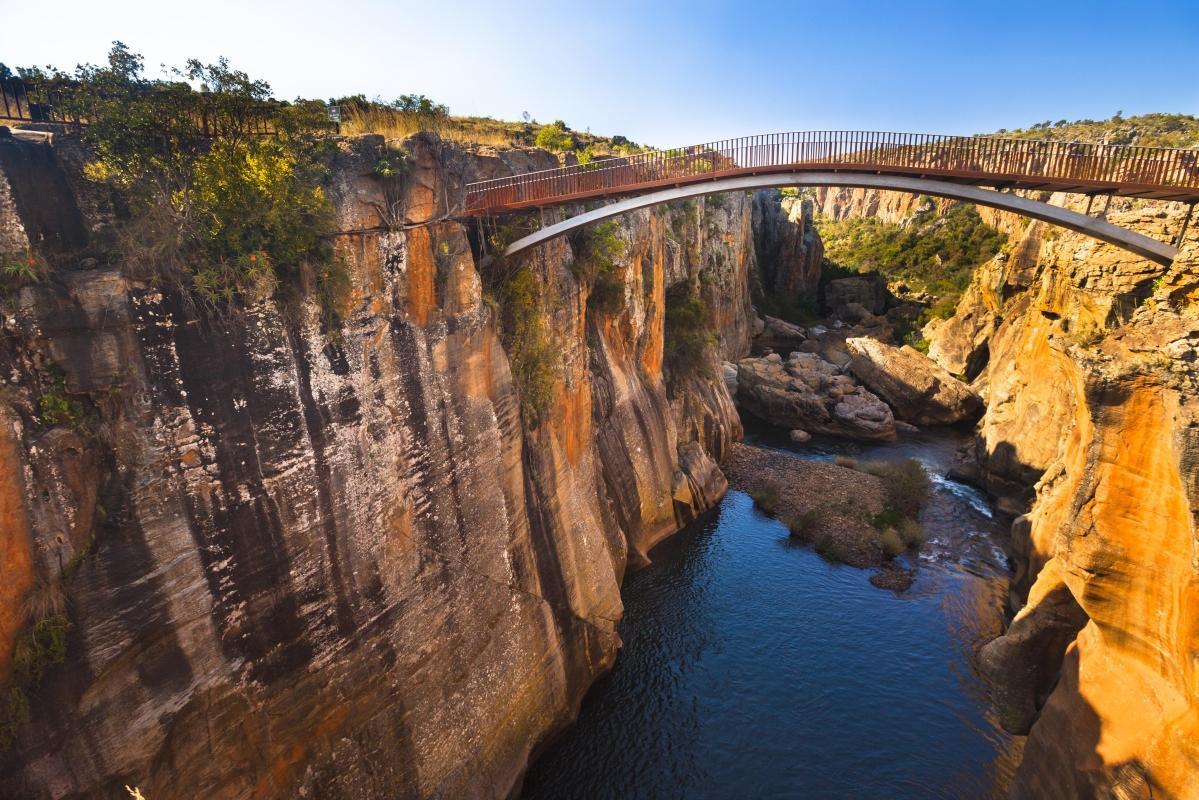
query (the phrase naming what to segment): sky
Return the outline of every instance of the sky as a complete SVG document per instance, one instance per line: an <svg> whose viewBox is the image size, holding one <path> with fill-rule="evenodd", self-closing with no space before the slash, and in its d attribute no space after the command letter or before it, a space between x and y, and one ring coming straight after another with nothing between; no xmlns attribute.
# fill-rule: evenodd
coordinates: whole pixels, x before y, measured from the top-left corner
<svg viewBox="0 0 1199 800"><path fill-rule="evenodd" d="M102 63L113 39L144 55L151 73L194 57L207 62L226 55L233 66L270 83L277 98L322 98L359 93L388 100L404 93L427 94L456 113L518 120L525 111L541 122L563 119L573 128L665 147L759 133L830 128L959 134L983 133L1040 122L1161 111L1199 114L1199 0L1155 1L994 0L710 1L639 3L610 0L598 3L338 0L276 2L67 0L44 3L4 1L0 61L11 67L34 64L69 68L80 62Z"/></svg>

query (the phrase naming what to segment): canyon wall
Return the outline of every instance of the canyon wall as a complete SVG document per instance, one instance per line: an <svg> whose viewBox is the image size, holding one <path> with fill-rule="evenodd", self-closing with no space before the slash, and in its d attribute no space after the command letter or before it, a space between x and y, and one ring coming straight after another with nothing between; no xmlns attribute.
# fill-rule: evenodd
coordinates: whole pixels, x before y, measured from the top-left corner
<svg viewBox="0 0 1199 800"><path fill-rule="evenodd" d="M719 500L726 486L716 460L741 427L715 364L747 351L751 326L748 288L754 263L750 199L743 194L622 216L617 233L627 244L615 267L623 298L611 313L588 313L588 286L575 277L570 240L557 239L530 256L555 358L551 408L537 421L527 417L485 280L495 260L481 246L483 229L447 219L467 181L555 165L545 152L467 153L420 134L403 143L404 178L380 179L374 168L390 146L373 136L340 141L328 188L338 213L337 245L352 278L352 311L332 330L311 301L287 307L267 298L230 313L199 313L186 296L117 261L82 255L110 229L117 207L78 175L84 156L68 139L47 143L0 138L0 228L10 257L55 248L54 269L3 299L0 369L0 683L10 676L9 654L41 633L37 620L66 620L65 661L39 665L40 678L26 690L27 711L0 759L0 795L22 798L126 797L126 783L151 798L346 797L507 797L535 749L573 719L584 692L616 657L621 575L658 541ZM712 370L668 377L662 369L666 289L685 280L697 283L718 341L710 349ZM546 223L568 211L544 211Z"/></svg>
<svg viewBox="0 0 1199 800"><path fill-rule="evenodd" d="M988 399L974 454L962 466L1015 513L1032 509L1012 526L1013 610L1018 611L1006 635L984 647L981 667L992 681L1005 727L1030 736L1012 790L1013 797L1199 797L1199 540L1196 533L1199 493L1199 247L1194 236L1169 270L1075 233L1034 223L988 264L978 270L954 317L925 331L933 339L930 354L950 370L970 374ZM1116 201L1108 217L1114 222L1164 240L1177 232L1183 212L1175 206Z"/></svg>

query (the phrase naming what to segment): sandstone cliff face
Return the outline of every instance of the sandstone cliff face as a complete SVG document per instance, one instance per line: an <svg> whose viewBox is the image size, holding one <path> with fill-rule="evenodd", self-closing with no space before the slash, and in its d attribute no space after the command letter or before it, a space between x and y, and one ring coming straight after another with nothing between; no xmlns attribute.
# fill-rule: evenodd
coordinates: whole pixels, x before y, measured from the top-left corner
<svg viewBox="0 0 1199 800"><path fill-rule="evenodd" d="M978 272L955 317L934 330L931 354L950 370L974 372L987 400L976 452L982 480L1015 512L1027 507L1037 483L1032 511L1013 526L1013 550L1017 563L1012 603L1019 611L1006 635L983 649L983 669L994 680L1005 726L1030 734L1013 790L1014 797L1197 797L1199 765L1199 539L1195 533L1199 501L1199 414L1196 366L1199 361L1199 249L1194 240L1169 270L1076 234L1032 224L1015 245ZM1165 240L1181 223L1178 209L1113 203L1112 221Z"/></svg>
<svg viewBox="0 0 1199 800"><path fill-rule="evenodd" d="M820 280L823 257L823 245L813 223L813 204L799 197L782 196L778 190L761 190L754 193L753 223L756 234L756 246L763 293L780 297L802 296L816 298Z"/></svg>
<svg viewBox="0 0 1199 800"><path fill-rule="evenodd" d="M533 258L560 357L552 412L537 426L521 419L520 400L465 226L438 220L459 201L462 181L551 165L547 153L470 156L420 136L405 143L410 172L399 186L384 186L372 172L385 144L367 137L343 143L331 185L354 285L353 311L339 331L324 330L314 306L287 313L268 300L227 318L199 317L180 296L109 266L70 262L20 292L3 311L0 411L0 657L6 659L40 592L63 592L71 624L65 664L49 669L30 698L30 719L0 763L0 795L39 798L124 796L123 784L138 785L148 797L505 797L519 780L532 749L572 718L586 689L610 665L618 647L619 584L627 563L719 498L725 484L714 459L740 429L723 383L695 378L668 387L661 369L665 288L672 282L696 279L706 292L723 354L744 355L749 337L750 206L741 194L672 232L668 212L643 212L620 223L629 246L617 267L626 295L618 313L599 321L587 313L585 290L572 275L570 243L558 239ZM56 166L54 202L84 215L90 229L103 228L103 200ZM50 390L79 404L76 422L51 424L39 407ZM15 182L0 209L7 234L29 227Z"/></svg>

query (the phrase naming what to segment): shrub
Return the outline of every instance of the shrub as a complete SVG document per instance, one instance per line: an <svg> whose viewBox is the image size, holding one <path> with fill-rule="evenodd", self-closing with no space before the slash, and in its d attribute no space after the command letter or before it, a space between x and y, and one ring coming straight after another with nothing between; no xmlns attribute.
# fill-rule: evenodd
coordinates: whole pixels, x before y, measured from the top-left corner
<svg viewBox="0 0 1199 800"><path fill-rule="evenodd" d="M893 558L901 553L905 550L905 546L898 533L894 528L888 528L880 533L879 540L880 545L885 556L889 558Z"/></svg>
<svg viewBox="0 0 1199 800"><path fill-rule="evenodd" d="M862 470L878 477L882 480L888 504L903 516L916 516L931 490L931 483L922 465L915 458L892 462L867 462L861 465Z"/></svg>
<svg viewBox="0 0 1199 800"><path fill-rule="evenodd" d="M577 146L577 141L573 133L569 129L564 122L558 120L541 128L537 133L535 140L536 146L542 148L559 152L568 152L574 150Z"/></svg>
<svg viewBox="0 0 1199 800"><path fill-rule="evenodd" d="M12 654L12 683L0 696L0 752L8 750L21 727L28 721L30 712L28 700L28 693L37 686L47 669L64 661L70 623L65 613L57 610L39 618L24 631L17 641Z"/></svg>
<svg viewBox="0 0 1199 800"><path fill-rule="evenodd" d="M79 402L68 397L66 392L65 375L60 371L54 370L48 380L48 385L38 400L39 420L47 426L63 426L78 428L82 425L84 410Z"/></svg>
<svg viewBox="0 0 1199 800"><path fill-rule="evenodd" d="M532 269L526 264L517 270L501 295L501 306L504 319L505 342L510 358L513 374L521 393L522 411L527 421L536 426L546 417L552 406L557 384L558 352L551 341L539 283Z"/></svg>
<svg viewBox="0 0 1199 800"><path fill-rule="evenodd" d="M823 558L834 563L846 563L851 560L852 554L848 546L833 534L823 534L816 539L814 546L817 553Z"/></svg>
<svg viewBox="0 0 1199 800"><path fill-rule="evenodd" d="M809 509L802 512L791 519L788 524L790 535L799 538L809 538L822 521L822 516L817 509Z"/></svg>
<svg viewBox="0 0 1199 800"><path fill-rule="evenodd" d="M779 502L781 494L779 485L774 482L766 482L750 491L750 495L753 501L754 505L765 511L770 512L776 508Z"/></svg>
<svg viewBox="0 0 1199 800"><path fill-rule="evenodd" d="M922 544L924 537L923 529L919 522L911 518L904 518L900 522L896 530L907 548L915 548Z"/></svg>
<svg viewBox="0 0 1199 800"><path fill-rule="evenodd" d="M676 285L667 289L665 301L664 364L668 372L673 376L699 375L705 377L712 377L712 365L707 351L714 342L714 338L708 329L708 309L698 291L698 287L692 282Z"/></svg>
<svg viewBox="0 0 1199 800"><path fill-rule="evenodd" d="M888 505L883 510L876 514L871 519L871 524L880 531L891 529L899 525L903 518L899 511L892 506Z"/></svg>
<svg viewBox="0 0 1199 800"><path fill-rule="evenodd" d="M617 262L624 254L627 244L618 234L619 226L614 220L583 229L571 241L575 257L570 268L575 277L589 287L588 308L601 315L612 315L621 309L624 299L624 286L617 273Z"/></svg>

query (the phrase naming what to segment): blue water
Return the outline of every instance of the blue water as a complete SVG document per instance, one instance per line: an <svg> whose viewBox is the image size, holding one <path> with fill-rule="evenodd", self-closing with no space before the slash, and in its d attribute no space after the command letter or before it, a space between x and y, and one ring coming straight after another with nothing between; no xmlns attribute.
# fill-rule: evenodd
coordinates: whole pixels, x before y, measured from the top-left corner
<svg viewBox="0 0 1199 800"><path fill-rule="evenodd" d="M589 692L577 724L535 763L525 781L524 798L968 798L1002 796L1020 745L998 728L970 662L977 647L1000 630L1007 575L1000 545L1003 527L977 493L941 478L956 442L951 433L862 449L863 458L920 457L935 478L934 496L921 517L929 539L912 589L899 596L868 584L869 572L825 562L808 547L792 544L783 525L757 512L747 496L733 490L714 513L654 549L652 565L627 577L623 592L626 613L619 629L625 645L612 672ZM797 448L765 431L750 432L759 443L795 451L797 458L828 458L846 445L823 443Z"/></svg>

